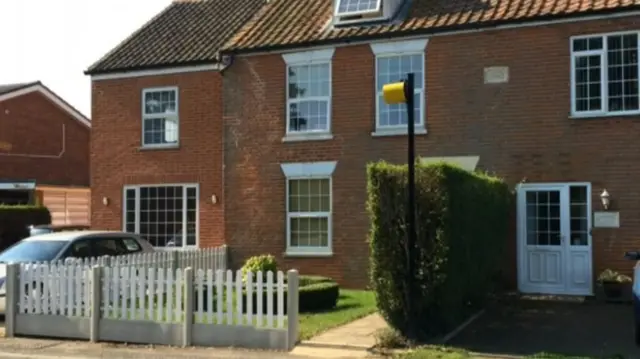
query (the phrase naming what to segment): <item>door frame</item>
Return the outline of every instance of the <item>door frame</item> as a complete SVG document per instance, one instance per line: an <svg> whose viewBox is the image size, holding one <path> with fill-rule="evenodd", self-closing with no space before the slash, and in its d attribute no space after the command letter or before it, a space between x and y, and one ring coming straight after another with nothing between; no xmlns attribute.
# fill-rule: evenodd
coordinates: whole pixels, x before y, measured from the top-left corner
<svg viewBox="0 0 640 359"><path fill-rule="evenodd" d="M517 221L516 225L517 231L517 267L518 291L525 293L551 294L560 295L593 295L593 239L591 231L592 227L592 187L590 182L556 182L550 183L545 182L541 183L521 183L516 186L516 207ZM565 285L564 291L536 291L526 290L526 262L527 249L526 240L526 198L524 194L526 190L551 190L562 188L569 190L571 186L583 186L587 188L587 209L588 247L587 251L589 260L588 271L588 293L582 293L578 294L569 290L568 286L569 280L568 276L563 276ZM566 268L569 259L567 255L571 240L569 237L563 245L563 261L562 265ZM567 204L562 204L563 197L561 192L561 206L568 206L570 210L570 198L566 197ZM569 225L571 217L569 212Z"/></svg>

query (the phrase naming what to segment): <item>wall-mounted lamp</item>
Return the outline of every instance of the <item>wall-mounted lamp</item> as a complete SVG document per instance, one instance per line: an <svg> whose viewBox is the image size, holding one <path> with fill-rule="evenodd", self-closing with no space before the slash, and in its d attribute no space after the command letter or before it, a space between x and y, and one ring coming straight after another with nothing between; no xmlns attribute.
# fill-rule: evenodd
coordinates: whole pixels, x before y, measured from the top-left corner
<svg viewBox="0 0 640 359"><path fill-rule="evenodd" d="M212 204L217 204L217 196L215 195L213 195L212 194L211 199Z"/></svg>
<svg viewBox="0 0 640 359"><path fill-rule="evenodd" d="M108 206L109 204L109 198L107 197L103 197L102 200L102 202L104 206Z"/></svg>
<svg viewBox="0 0 640 359"><path fill-rule="evenodd" d="M604 189L600 196L603 208L606 210L608 210L610 203L610 195L606 189Z"/></svg>

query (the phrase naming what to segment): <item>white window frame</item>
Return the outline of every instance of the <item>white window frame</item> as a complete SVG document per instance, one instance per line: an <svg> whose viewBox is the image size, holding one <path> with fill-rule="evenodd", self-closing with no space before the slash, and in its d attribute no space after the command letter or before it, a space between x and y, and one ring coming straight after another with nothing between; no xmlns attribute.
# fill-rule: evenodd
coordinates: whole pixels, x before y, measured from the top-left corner
<svg viewBox="0 0 640 359"><path fill-rule="evenodd" d="M141 147L146 149L147 148L153 149L174 148L179 147L180 141L180 118L179 113L180 105L179 90L177 86L172 86L170 87L162 87L146 88L142 90L141 109L142 120L141 129ZM157 92L166 92L171 91L175 93L176 104L175 113L164 117L174 117L176 124L176 134L177 140L175 143L161 144L149 144L145 143L145 120L150 119L157 118L162 116L158 114L147 114L145 103L146 94Z"/></svg>
<svg viewBox="0 0 640 359"><path fill-rule="evenodd" d="M416 93L420 93L420 110L419 123L415 124L415 134L426 134L426 104L427 84L426 80L427 68L425 58L426 48L428 43L428 39L419 39L415 40L387 42L385 43L373 43L370 45L375 57L375 86L374 90L375 98L375 130L371 136L385 136L406 135L408 132L407 125L389 126L381 126L379 109L380 107L380 99L382 92L378 91L379 87L378 59L386 57L421 55L423 67L422 89L416 89Z"/></svg>
<svg viewBox="0 0 640 359"><path fill-rule="evenodd" d="M337 165L337 161L328 161L326 162L292 163L281 164L281 168L285 176L286 224L286 255L291 256L329 256L333 255L332 236L333 192L333 173ZM289 212L289 185L291 180L305 180L308 179L328 179L330 188L330 212ZM327 218L328 222L328 238L326 247L291 247L291 218L318 218L320 217Z"/></svg>
<svg viewBox="0 0 640 359"><path fill-rule="evenodd" d="M329 48L325 49L285 54L281 55L286 64L285 82L286 110L285 137L281 140L284 142L289 142L311 140L326 140L334 138L331 133L332 129L332 59L335 52L335 48ZM328 96L312 97L307 97L303 99L289 99L289 69L293 67L306 65L328 65L329 83L329 91ZM327 101L328 106L327 131L290 131L290 104L295 102L314 101Z"/></svg>
<svg viewBox="0 0 640 359"><path fill-rule="evenodd" d="M335 0L334 8L335 8L334 12L334 16L347 16L364 15L375 14L381 12L382 6L382 0L376 0L376 5L373 9L365 10L346 11L342 12L339 12L340 6L343 2L349 0Z"/></svg>
<svg viewBox="0 0 640 359"><path fill-rule="evenodd" d="M140 189L151 187L182 187L183 200L182 217L183 228L182 233L184 241L181 247L153 247L159 251L188 250L200 248L199 233L200 235L200 212L199 208L200 204L200 197L199 184L195 183L163 183L161 184L151 184L129 185L123 186L122 201L122 230L126 232L127 228L127 190L135 190L135 233L140 235ZM187 217L187 189L195 188L196 194L196 205L195 209L196 239L195 245L187 245L187 226L183 225L188 222Z"/></svg>
<svg viewBox="0 0 640 359"><path fill-rule="evenodd" d="M608 62L607 55L608 47L607 38L610 36L622 36L632 34L637 34L639 39L638 54L638 71L640 75L640 31L622 31L620 32L615 32L585 35L575 36L570 37L570 51L571 57L570 61L571 105L571 117L577 118L603 117L637 115L640 114L640 107L636 110L610 112L608 109L609 103L608 82ZM577 111L576 84L575 64L578 57L590 56L599 55L601 64L601 110L589 111ZM601 38L603 43L603 49L574 52L574 40L589 39L591 38ZM640 97L640 89L638 95Z"/></svg>

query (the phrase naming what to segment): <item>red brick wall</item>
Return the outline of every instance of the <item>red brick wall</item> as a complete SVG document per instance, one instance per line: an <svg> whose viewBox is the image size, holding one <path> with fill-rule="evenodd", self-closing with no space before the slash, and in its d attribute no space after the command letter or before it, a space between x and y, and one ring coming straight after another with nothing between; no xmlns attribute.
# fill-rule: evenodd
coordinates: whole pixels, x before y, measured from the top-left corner
<svg viewBox="0 0 640 359"><path fill-rule="evenodd" d="M200 245L204 247L222 244L224 236L223 208L222 121L221 92L219 72L194 72L173 75L94 81L92 85L93 135L91 143L92 225L97 228L122 230L122 201L124 185L175 183L199 183ZM141 107L143 88L177 86L179 90L179 149L141 150ZM109 206L103 206L102 197L110 198ZM211 195L218 196L218 204L212 204Z"/></svg>
<svg viewBox="0 0 640 359"><path fill-rule="evenodd" d="M38 91L23 95L0 102L0 142L10 144L11 148L0 148L0 179L6 180L27 179L34 179L40 184L52 184L70 186L89 186L89 151L90 129L53 103ZM65 128L66 143L64 152L60 158L13 157L1 155L6 153L36 155L58 156L63 148L63 123Z"/></svg>
<svg viewBox="0 0 640 359"><path fill-rule="evenodd" d="M588 181L592 183L593 209L600 209L599 194L605 186L615 201L615 209L621 211L621 229L593 231L594 266L596 273L608 266L628 272L632 266L622 259L624 250L640 248L640 183L640 152L635 148L640 134L637 117L570 119L570 79L569 36L638 28L631 18L588 23L584 22L532 28L525 28L432 38L427 47L427 135L419 136L416 143L418 153L423 156L480 155L479 167L503 177L512 185L526 178L530 182ZM372 138L375 122L374 57L368 44L337 48L333 60L333 109L332 122L334 140L282 143L285 130L285 63L278 53L235 58L234 66L225 72L225 171L226 195L226 238L237 262L251 255L267 253L277 254L283 266L300 268L302 272L331 275L350 287L367 284L368 247L366 241L369 222L365 211L366 189L365 167L367 162L382 159L405 162L406 136ZM285 217L285 181L280 162L339 161L333 177L333 256L329 258L283 258L286 242ZM483 84L483 69L489 66L509 66L509 84L489 85ZM512 244L512 264L515 272L515 237Z"/></svg>

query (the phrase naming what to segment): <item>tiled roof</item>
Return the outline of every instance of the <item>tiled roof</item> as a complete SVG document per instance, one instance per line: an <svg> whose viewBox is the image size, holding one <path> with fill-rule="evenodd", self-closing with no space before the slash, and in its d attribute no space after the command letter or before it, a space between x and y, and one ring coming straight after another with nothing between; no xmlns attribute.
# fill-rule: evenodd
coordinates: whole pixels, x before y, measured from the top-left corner
<svg viewBox="0 0 640 359"><path fill-rule="evenodd" d="M169 66L215 62L220 48L235 32L259 10L266 0L181 0L175 1L88 69L86 74L93 74Z"/></svg>
<svg viewBox="0 0 640 359"><path fill-rule="evenodd" d="M269 0L265 6L223 46L223 51L236 53L272 49L281 49L307 45L338 42L346 40L367 39L413 34L428 33L494 26L509 23L519 23L538 20L608 13L640 9L640 0L413 0L403 18L390 24L333 28L330 23L333 12L333 0Z"/></svg>
<svg viewBox="0 0 640 359"><path fill-rule="evenodd" d="M29 83L25 83L5 84L0 84L0 95L16 91L37 84L39 84L39 82L31 82Z"/></svg>

